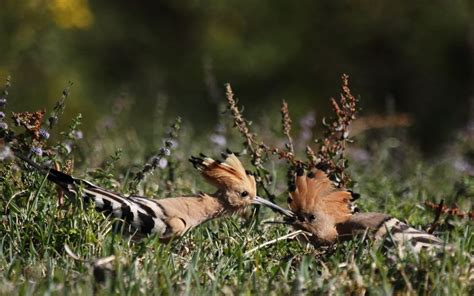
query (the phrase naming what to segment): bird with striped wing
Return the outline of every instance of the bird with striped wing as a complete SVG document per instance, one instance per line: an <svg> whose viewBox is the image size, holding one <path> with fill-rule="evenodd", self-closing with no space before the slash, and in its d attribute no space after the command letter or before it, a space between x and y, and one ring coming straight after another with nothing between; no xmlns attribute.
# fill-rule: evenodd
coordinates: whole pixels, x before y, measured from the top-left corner
<svg viewBox="0 0 474 296"><path fill-rule="evenodd" d="M258 196L254 177L244 169L243 165L233 153L228 153L222 162L205 156L197 157L191 157L190 161L201 173L208 182L218 189L213 194L201 193L191 196L186 196L158 199L154 199L138 196L125 196L102 188L88 181L71 176L54 169L42 167L28 158L20 154L15 155L37 170L47 175L48 180L55 183L69 196L74 197L80 195L87 202L93 202L97 210L115 218L123 220L129 231L139 238L145 235L156 234L164 241L182 235L187 231L211 219L233 214L246 207L253 204L263 205L289 216L289 211L278 206Z"/></svg>
<svg viewBox="0 0 474 296"><path fill-rule="evenodd" d="M294 183L289 190L288 203L292 213L287 215L287 221L295 227L311 234L305 239L314 245L331 245L339 241L350 239L359 234L368 232L370 237L378 241L382 241L389 244L412 248L415 252L419 252L423 249L441 248L445 245L443 241L437 237L424 231L413 228L398 219L382 213L359 213L352 203L360 196L345 188L337 188L324 171L314 168L306 173L302 166L296 168Z"/></svg>

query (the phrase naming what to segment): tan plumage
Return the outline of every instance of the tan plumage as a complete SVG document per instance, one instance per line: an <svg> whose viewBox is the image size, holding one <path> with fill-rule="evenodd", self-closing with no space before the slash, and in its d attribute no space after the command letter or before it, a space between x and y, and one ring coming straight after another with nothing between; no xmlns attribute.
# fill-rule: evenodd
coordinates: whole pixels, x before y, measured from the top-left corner
<svg viewBox="0 0 474 296"><path fill-rule="evenodd" d="M301 174L296 176L295 184L296 186L295 191L290 192L291 200L289 204L290 208L296 212L317 215L330 215L336 224L346 221L352 213L351 210L351 204L352 194L348 191L335 187L324 172L320 170L316 170L308 173L308 175Z"/></svg>
<svg viewBox="0 0 474 296"><path fill-rule="evenodd" d="M346 221L352 216L351 207L352 194L349 191L335 187L324 172L320 170L314 170L305 175L303 168L298 168L295 178L295 187L290 192L289 207L297 218L294 223L296 227L309 232L313 234L313 242L316 244L332 244L337 238L338 234L335 226Z"/></svg>
<svg viewBox="0 0 474 296"><path fill-rule="evenodd" d="M378 241L383 241L396 244L400 246L409 246L416 252L426 249L444 246L443 241L433 235L409 226L397 219L381 213L353 213L353 201L358 198L357 194L343 188L337 188L331 181L325 173L320 170L314 170L305 175L303 168L298 168L295 178L295 187L290 189L289 206L295 216L288 218L296 228L312 233L308 240L315 245L330 245L341 240L351 239L358 234L368 232L370 237Z"/></svg>
<svg viewBox="0 0 474 296"><path fill-rule="evenodd" d="M203 193L191 196L177 197L161 199L153 199L137 196L125 196L104 189L85 180L76 178L53 169L43 168L28 158L21 155L16 155L41 172L47 174L49 180L57 184L70 196L77 196L79 193L86 202L93 202L97 210L109 215L123 220L128 231L139 237L150 234L157 234L162 240L166 241L174 237L178 236L208 220L231 214L252 204L259 204L267 206L288 215L288 211L277 206L272 203L257 196L255 179L251 174L247 174L241 163L234 154L229 153L223 162L214 160L208 157L191 157L190 161L199 169L207 181L217 187L217 191L211 194Z"/></svg>
<svg viewBox="0 0 474 296"><path fill-rule="evenodd" d="M225 158L224 162L218 161L203 155L201 158L193 157L190 160L208 182L218 188L218 193L225 195L224 201L230 206L240 207L246 205L250 198L256 197L256 184L254 176L249 173L247 173L239 160L234 154L230 153L231 154L225 154Z"/></svg>

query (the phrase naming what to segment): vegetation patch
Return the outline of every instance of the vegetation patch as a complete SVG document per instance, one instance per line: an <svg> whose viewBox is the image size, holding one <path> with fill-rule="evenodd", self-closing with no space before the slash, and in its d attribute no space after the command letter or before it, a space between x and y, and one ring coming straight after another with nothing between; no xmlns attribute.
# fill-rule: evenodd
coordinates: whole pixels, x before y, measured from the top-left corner
<svg viewBox="0 0 474 296"><path fill-rule="evenodd" d="M131 109L126 97L121 97L93 130L85 134L81 129L82 115L67 119L62 116L68 100L75 100L69 84L51 110L8 110L8 100L17 99L8 93L11 83L9 78L0 99L0 294L149 294L275 294L425 294L469 295L474 293L473 264L474 241L472 204L474 193L474 180L467 161L474 151L474 134L468 129L460 131L457 140L446 147L446 153L434 159L423 159L417 149L406 141L404 128L411 123L404 115L377 116L376 120L357 114L357 99L350 91L348 77L343 75L340 99L331 101L335 118L323 119L322 136L314 140L315 123L314 112L298 120L290 117L291 106L283 102L280 115L265 112L254 122L247 119L230 85L225 90L226 111L219 115L219 126L212 130L193 131L184 117L153 128L158 130L154 148L141 145L141 131L131 128L124 119ZM259 195L286 207L290 177L298 165L323 167L336 183L349 188L361 195L358 205L362 210L383 212L407 221L412 226L435 234L455 247L455 251L435 256L424 253L401 256L398 250L386 250L362 238L340 244L329 250L302 244L288 234L292 231L275 212L256 207L229 218L210 221L166 244L153 236L137 241L121 233L119 225L78 198L68 198L43 175L15 159L14 152L19 151L42 165L88 180L113 191L156 198L181 196L209 188L188 161L189 156L203 152L212 157L227 149L239 153L256 178ZM58 121L67 122L67 130L58 131ZM349 138L352 131L356 139ZM281 122L281 129L274 122Z"/></svg>

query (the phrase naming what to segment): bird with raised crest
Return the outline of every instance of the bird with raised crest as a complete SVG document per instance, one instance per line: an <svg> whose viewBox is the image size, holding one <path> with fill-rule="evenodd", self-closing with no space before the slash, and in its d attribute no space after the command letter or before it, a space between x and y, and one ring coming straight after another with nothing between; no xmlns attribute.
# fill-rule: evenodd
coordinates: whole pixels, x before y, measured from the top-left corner
<svg viewBox="0 0 474 296"><path fill-rule="evenodd" d="M81 195L85 202L94 202L96 210L124 221L128 231L139 237L150 234L157 234L162 241L167 241L174 237L180 236L189 230L211 219L233 214L246 207L253 204L264 205L288 216L289 211L278 206L258 196L254 177L244 169L243 165L233 153L227 153L223 162L204 156L190 158L190 162L197 168L208 182L217 188L216 192L211 194L201 193L191 196L187 196L157 199L152 199L139 196L125 196L102 188L88 181L70 176L57 170L43 167L21 154L17 154L18 157L42 173L47 174L47 179L55 183L69 196L73 197Z"/></svg>
<svg viewBox="0 0 474 296"><path fill-rule="evenodd" d="M360 196L352 191L342 188L337 188L324 171L316 168L309 170L306 174L303 166L297 166L294 178L294 183L290 186L288 202L291 214L286 216L287 223L291 224L296 228L309 234L303 239L317 246L331 245L339 241L351 239L359 234L367 233L372 238L387 245L395 244L400 247L408 247L417 253L424 249L443 248L444 244L443 240L424 231L413 228L398 219L382 213L359 213L352 203Z"/></svg>

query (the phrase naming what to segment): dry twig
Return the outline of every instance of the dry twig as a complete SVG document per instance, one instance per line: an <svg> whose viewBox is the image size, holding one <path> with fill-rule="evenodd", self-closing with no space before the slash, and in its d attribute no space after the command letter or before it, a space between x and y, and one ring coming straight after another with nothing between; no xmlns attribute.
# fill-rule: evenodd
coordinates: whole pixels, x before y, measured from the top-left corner
<svg viewBox="0 0 474 296"><path fill-rule="evenodd" d="M445 214L449 216L453 216L461 218L468 218L472 220L474 220L474 210L473 210L469 212L465 212L461 211L458 207L451 207L453 208L448 207L441 202L440 204L437 204L427 201L426 200L425 205L428 207L435 210L440 213Z"/></svg>

